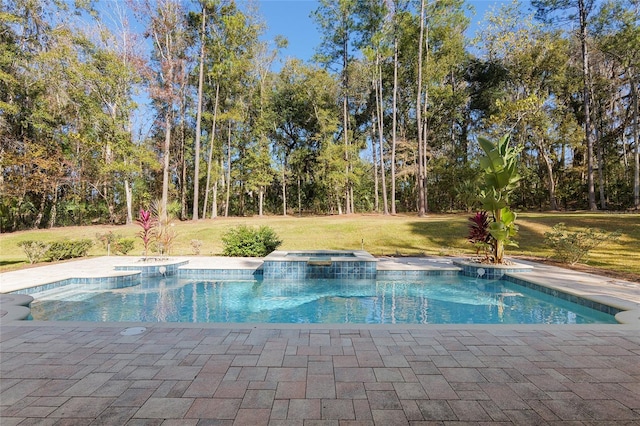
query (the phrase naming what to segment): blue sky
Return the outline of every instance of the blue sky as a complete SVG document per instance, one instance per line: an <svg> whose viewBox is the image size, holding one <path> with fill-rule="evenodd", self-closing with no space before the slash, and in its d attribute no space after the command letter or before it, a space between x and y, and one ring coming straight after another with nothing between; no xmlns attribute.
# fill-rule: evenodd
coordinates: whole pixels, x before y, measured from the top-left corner
<svg viewBox="0 0 640 426"><path fill-rule="evenodd" d="M319 6L316 0L259 0L260 11L266 22L267 28L266 39L273 39L278 35L286 36L288 43L288 47L282 54L283 62L289 57L295 57L307 61L313 56L314 50L320 42L320 36L315 21L309 16Z"/></svg>
<svg viewBox="0 0 640 426"><path fill-rule="evenodd" d="M290 57L295 57L306 61L311 59L320 41L320 35L315 21L310 16L311 12L317 9L319 3L315 0L258 0L258 6L267 26L267 32L264 39L272 40L278 35L283 35L289 40L289 47L282 53L283 61ZM466 2L475 8L475 16L470 16L471 22L467 36L472 37L478 28L486 11L492 7L498 7L504 3L510 2L510 0L470 0Z"/></svg>

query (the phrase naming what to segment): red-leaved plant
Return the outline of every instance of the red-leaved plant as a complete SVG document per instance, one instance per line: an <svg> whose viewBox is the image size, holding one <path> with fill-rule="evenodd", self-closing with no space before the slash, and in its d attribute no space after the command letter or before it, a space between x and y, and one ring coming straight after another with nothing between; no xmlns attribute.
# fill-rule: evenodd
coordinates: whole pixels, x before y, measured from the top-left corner
<svg viewBox="0 0 640 426"><path fill-rule="evenodd" d="M142 240L144 248L144 256L146 257L148 254L148 250L152 240L155 234L155 229L157 222L155 218L152 215L151 211L140 209L139 216L136 222L143 229L137 234Z"/></svg>
<svg viewBox="0 0 640 426"><path fill-rule="evenodd" d="M490 221L487 212L482 211L475 214L475 215L469 218L470 223L469 230L468 241L476 246L476 254L478 255L482 249L487 257L488 248L491 248L491 236L489 230Z"/></svg>

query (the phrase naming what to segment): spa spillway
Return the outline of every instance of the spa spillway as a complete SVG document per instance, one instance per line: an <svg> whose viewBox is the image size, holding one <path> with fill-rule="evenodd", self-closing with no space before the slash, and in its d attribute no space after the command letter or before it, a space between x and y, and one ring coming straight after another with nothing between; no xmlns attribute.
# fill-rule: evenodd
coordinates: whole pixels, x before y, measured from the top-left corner
<svg viewBox="0 0 640 426"><path fill-rule="evenodd" d="M320 250L313 250L309 251L275 251L264 258L263 269L264 279L297 280L310 278L331 279L375 279L377 259L366 251Z"/></svg>

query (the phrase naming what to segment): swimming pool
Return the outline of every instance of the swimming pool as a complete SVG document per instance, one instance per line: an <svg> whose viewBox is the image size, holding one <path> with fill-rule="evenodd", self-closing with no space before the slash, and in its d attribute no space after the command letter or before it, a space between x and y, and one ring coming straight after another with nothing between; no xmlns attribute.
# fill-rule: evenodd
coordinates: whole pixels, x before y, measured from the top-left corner
<svg viewBox="0 0 640 426"><path fill-rule="evenodd" d="M112 322L128 321L143 322L303 323L340 324L543 324L617 323L613 316L506 281L492 281L461 276L437 275L418 280L354 280L314 279L302 281L256 280L207 280L173 277L155 279L143 278L140 285L108 291L92 291L81 285L68 285L39 293L32 293L35 299L31 306L32 320L66 320Z"/></svg>

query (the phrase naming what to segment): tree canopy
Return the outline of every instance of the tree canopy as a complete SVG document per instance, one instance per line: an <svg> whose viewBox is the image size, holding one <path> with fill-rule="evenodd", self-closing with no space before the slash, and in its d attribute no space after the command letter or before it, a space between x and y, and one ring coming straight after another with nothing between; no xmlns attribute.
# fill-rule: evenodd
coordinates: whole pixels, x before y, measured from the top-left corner
<svg viewBox="0 0 640 426"><path fill-rule="evenodd" d="M509 199L513 209L578 209L623 210L640 208L639 94L640 90L640 1L540 0L500 3L486 14L476 34L468 34L472 8L462 0L321 0L312 16L322 37L312 61L290 58L276 68L286 39L266 40L265 25L256 8L230 0L200 0L189 3L172 0L114 2L113 9L97 8L92 2L61 2L49 0L9 0L0 4L0 231L5 232L31 228L102 223L132 223L134 213L158 200L163 210L185 220L230 215L431 212L480 209L480 138L496 139L507 133L516 151L519 179ZM149 126L140 125L141 116L152 121Z"/></svg>

